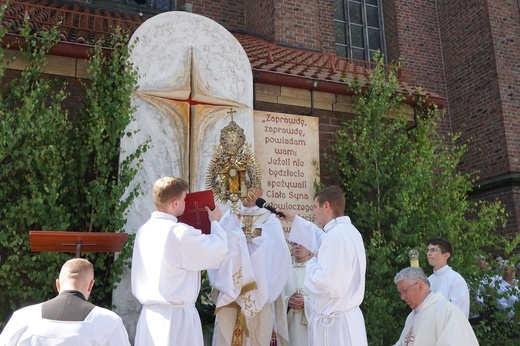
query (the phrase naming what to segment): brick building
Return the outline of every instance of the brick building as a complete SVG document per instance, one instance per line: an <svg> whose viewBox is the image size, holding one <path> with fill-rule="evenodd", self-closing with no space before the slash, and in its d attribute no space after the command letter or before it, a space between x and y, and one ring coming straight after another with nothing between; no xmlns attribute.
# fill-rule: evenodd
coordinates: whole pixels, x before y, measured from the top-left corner
<svg viewBox="0 0 520 346"><path fill-rule="evenodd" d="M85 76L85 50L104 34L108 23L121 25L133 31L148 18L163 11L174 10L188 11L211 18L232 32L243 46L252 64L254 83L254 108L258 110L317 116L320 120L320 147L324 150L338 127L337 116L351 111L351 96L342 80L370 68L370 58L375 50L382 49L389 63L400 59L405 67L400 76L402 92L416 93L416 85L425 88L433 101L447 112L441 128L445 132L461 132L463 140L471 140L470 152L463 157L460 168L464 172L478 170L480 179L472 197L478 199L502 199L510 215L506 233L517 233L520 226L520 100L518 93L520 86L520 46L515 41L520 40L520 4L516 1L497 0L461 1L437 0L341 0L329 1L307 0L219 0L84 0L80 1L38 0L12 1L3 24L9 31L4 43L13 41L20 19L27 15L38 25L52 24L52 16L40 15L61 13L71 17L65 24L63 40L52 52L47 72L68 77L72 85ZM15 76L20 66L12 65L6 76ZM326 169L322 166L321 176L327 178Z"/></svg>

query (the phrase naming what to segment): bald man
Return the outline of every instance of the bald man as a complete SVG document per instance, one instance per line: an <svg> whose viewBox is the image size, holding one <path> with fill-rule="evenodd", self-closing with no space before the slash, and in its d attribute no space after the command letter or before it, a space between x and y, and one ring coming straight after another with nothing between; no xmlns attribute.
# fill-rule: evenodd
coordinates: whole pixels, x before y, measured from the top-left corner
<svg viewBox="0 0 520 346"><path fill-rule="evenodd" d="M0 346L9 345L72 345L76 346L99 345L130 345L127 332L120 317L111 311L87 302L94 284L94 272L93 265L86 259L75 258L68 261L62 266L56 285L59 295L46 302L26 307L16 311L11 318L0 335Z"/></svg>

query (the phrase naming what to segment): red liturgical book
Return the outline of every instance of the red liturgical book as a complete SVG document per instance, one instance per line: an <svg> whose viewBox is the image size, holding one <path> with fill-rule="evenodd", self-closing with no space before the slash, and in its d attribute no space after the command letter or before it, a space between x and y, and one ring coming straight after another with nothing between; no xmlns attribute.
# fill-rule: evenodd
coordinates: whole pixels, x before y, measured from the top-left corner
<svg viewBox="0 0 520 346"><path fill-rule="evenodd" d="M184 213L178 217L178 220L200 230L206 234L210 234L211 228L211 223L208 217L208 214L204 207L208 206L212 211L215 207L214 199L212 190L205 190L203 191L195 192L186 194L185 203L186 204Z"/></svg>

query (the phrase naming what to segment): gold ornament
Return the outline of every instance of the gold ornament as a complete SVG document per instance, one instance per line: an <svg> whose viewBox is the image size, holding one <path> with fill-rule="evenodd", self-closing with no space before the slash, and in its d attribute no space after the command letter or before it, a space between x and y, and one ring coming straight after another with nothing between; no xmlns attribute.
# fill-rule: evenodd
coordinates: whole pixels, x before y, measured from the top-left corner
<svg viewBox="0 0 520 346"><path fill-rule="evenodd" d="M208 188L212 190L215 197L218 201L225 203L230 200L232 204L231 213L238 214L238 201L248 200L253 198L254 188L260 184L260 168L251 149L251 144L245 142L246 137L243 129L237 125L232 118L229 124L222 129L220 135L220 145L213 147L213 155L210 161L206 174L206 184ZM227 112L232 115L234 111Z"/></svg>

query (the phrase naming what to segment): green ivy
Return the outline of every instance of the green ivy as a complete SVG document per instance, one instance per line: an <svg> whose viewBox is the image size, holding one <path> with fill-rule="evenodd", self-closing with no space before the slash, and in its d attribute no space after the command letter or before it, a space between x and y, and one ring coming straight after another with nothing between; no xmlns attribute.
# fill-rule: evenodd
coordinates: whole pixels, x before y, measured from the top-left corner
<svg viewBox="0 0 520 346"><path fill-rule="evenodd" d="M404 111L406 95L399 93L399 82L396 75L399 65L393 68L384 67L382 56L376 56L377 65L368 76L349 83L349 87L355 92L352 119L342 119L342 129L337 132L336 139L329 156L330 172L338 172L336 179L345 191L347 200L346 211L362 234L366 244L367 266L365 299L362 308L364 312L369 341L370 345L392 345L398 338L410 309L399 299L393 280L397 272L410 265L408 253L411 249L421 250L420 265L428 276L432 271L424 255L425 243L430 237L441 237L449 239L453 243L454 253L450 265L468 280L476 271L477 265L475 255L488 253L498 249L504 252L505 244L513 244L507 249L512 250L518 241L503 238L495 233L497 227L505 225L506 215L504 207L498 200L490 202L472 201L467 198L477 176L457 171L457 165L467 149L464 143L459 143L457 135L441 135L437 123L443 114L423 97L418 101L415 120L407 119ZM512 325L508 324L489 332L495 336ZM476 327L477 336L483 336ZM482 277L483 273L479 272L477 277Z"/></svg>
<svg viewBox="0 0 520 346"><path fill-rule="evenodd" d="M46 31L32 31L27 21L21 32L20 51L27 63L19 77L8 80L5 75L5 66L0 67L0 183L0 329L15 309L51 298L56 294L54 282L64 261L72 257L73 253L34 253L30 251L29 229L104 232L124 232L127 206L140 194L140 187L126 191L141 164L141 154L148 149L148 141L119 163L120 138L134 135L125 131L132 118L131 94L137 83L137 75L128 62L130 51L128 35L115 28L110 40L110 50L94 47L88 60L88 80L81 83L83 90L77 93L85 95L79 102L70 95L70 89L64 78L42 74L48 52L58 41L59 27L54 27ZM110 253L83 253L96 267L96 285L90 301L110 308L112 291L131 257L133 237L131 235L117 259ZM0 41L7 32L0 26ZM5 10L5 4L0 11L0 22ZM0 47L0 58L4 58L4 50Z"/></svg>

